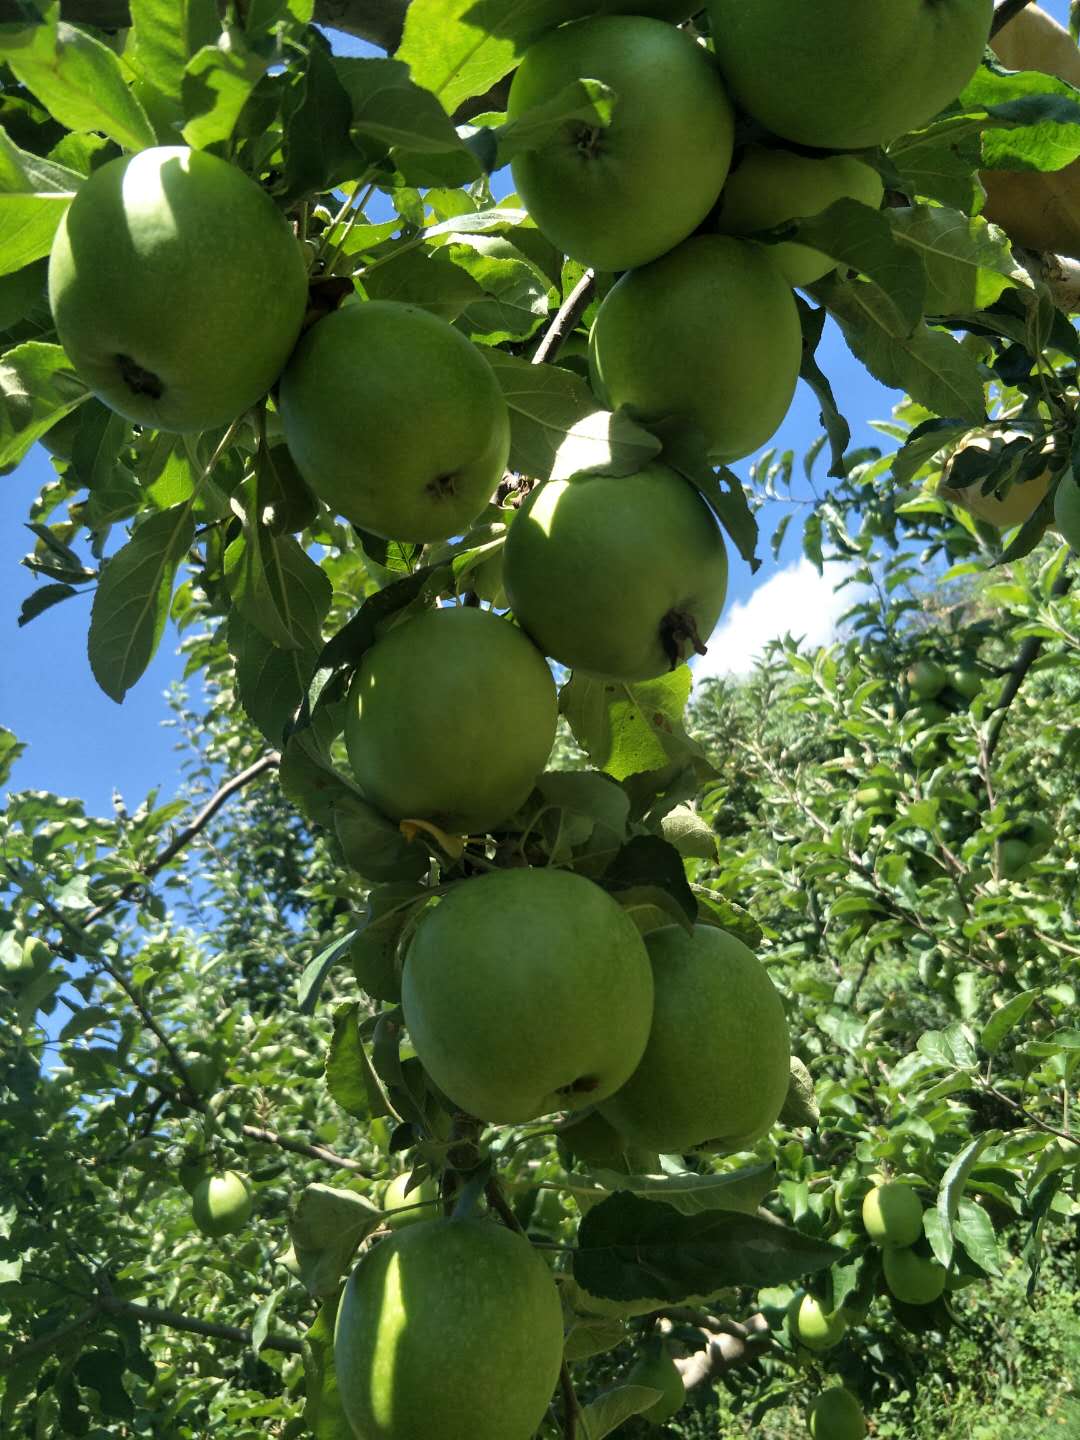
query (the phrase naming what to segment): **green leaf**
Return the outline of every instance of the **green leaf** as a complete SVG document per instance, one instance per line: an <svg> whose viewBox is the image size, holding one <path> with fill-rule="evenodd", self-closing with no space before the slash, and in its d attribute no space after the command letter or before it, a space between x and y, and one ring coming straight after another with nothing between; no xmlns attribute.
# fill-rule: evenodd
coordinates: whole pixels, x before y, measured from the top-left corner
<svg viewBox="0 0 1080 1440"><path fill-rule="evenodd" d="M1067 82L1036 71L1004 72L995 66L981 65L957 101L957 107L967 112L984 109L991 123L976 122L982 135L982 169L1056 171L1080 157L1080 93Z"/></svg>
<svg viewBox="0 0 1080 1440"><path fill-rule="evenodd" d="M975 1069L978 1065L978 1058L970 1039L961 1023L955 1023L943 1031L929 1031L920 1036L917 1042L917 1051L928 1059L950 1068L963 1069Z"/></svg>
<svg viewBox="0 0 1080 1440"><path fill-rule="evenodd" d="M750 507L748 493L736 474L725 465L714 466L707 453L705 438L700 430L677 422L673 424L661 423L652 427L663 443L662 459L696 488L716 514L724 528L753 573L759 568L761 562L757 555L758 527L756 518Z"/></svg>
<svg viewBox="0 0 1080 1440"><path fill-rule="evenodd" d="M325 1077L328 1091L335 1102L351 1115L360 1120L370 1120L377 1113L390 1114L388 1107L380 1111L372 1111L370 1085L365 1077L370 1065L359 1031L360 1007L354 1002L336 1007L334 1014L334 1028L325 1064Z"/></svg>
<svg viewBox="0 0 1080 1440"><path fill-rule="evenodd" d="M315 1440L354 1440L355 1435L342 1407L334 1362L334 1333L339 1296L334 1293L322 1303L316 1320L304 1335L304 1392L305 1396L304 1423Z"/></svg>
<svg viewBox="0 0 1080 1440"><path fill-rule="evenodd" d="M314 1183L303 1190L288 1227L299 1260L303 1282L311 1295L322 1296L335 1292L358 1245L379 1226L382 1212L363 1196L353 1191Z"/></svg>
<svg viewBox="0 0 1080 1440"><path fill-rule="evenodd" d="M640 772L661 770L673 762L690 758L700 763L705 774L710 770L701 747L686 734L683 717L693 680L688 667L682 665L665 677L633 685L575 674L560 692L560 707L574 735L595 766L620 781Z"/></svg>
<svg viewBox="0 0 1080 1440"><path fill-rule="evenodd" d="M673 1207L624 1192L614 1194L589 1210L582 1220L573 1259L573 1278L591 1297L630 1302L654 1300L657 1307L710 1297L731 1286L759 1287L786 1284L837 1262L844 1252L762 1216L715 1210L682 1216Z"/></svg>
<svg viewBox="0 0 1080 1440"><path fill-rule="evenodd" d="M442 0L414 0L406 12L404 35L396 57L409 65L414 83L433 92L450 115L471 96L481 95L512 70L532 40L563 19L574 18L575 8L560 0Z"/></svg>
<svg viewBox="0 0 1080 1440"><path fill-rule="evenodd" d="M68 584L56 583L36 588L22 603L17 622L20 628L42 613L64 600L80 592Z"/></svg>
<svg viewBox="0 0 1080 1440"><path fill-rule="evenodd" d="M607 1189L632 1193L655 1202L661 1202L684 1215L696 1215L715 1210L732 1211L753 1215L776 1182L776 1169L771 1163L715 1174L699 1174L691 1172L676 1175L654 1176L631 1176L601 1169L589 1171L593 1178Z"/></svg>
<svg viewBox="0 0 1080 1440"><path fill-rule="evenodd" d="M954 1225L967 1180L982 1150L1000 1138L1001 1131L986 1131L974 1139L955 1156L942 1178L939 1188L936 1207L941 1226L941 1231L934 1248L938 1259L947 1266L951 1263L954 1249Z"/></svg>
<svg viewBox="0 0 1080 1440"><path fill-rule="evenodd" d="M229 650L237 661L236 679L240 701L249 716L273 745L280 746L286 728L303 702L316 667L318 648L313 644L287 650L279 649L237 611L233 611L229 618L227 634Z"/></svg>
<svg viewBox="0 0 1080 1440"><path fill-rule="evenodd" d="M984 1208L974 1201L965 1198L960 1201L953 1229L955 1236L971 1259L990 1275L998 1276L1002 1273L999 1258L1000 1251L992 1220Z"/></svg>
<svg viewBox="0 0 1080 1440"><path fill-rule="evenodd" d="M910 335L896 329L892 307L883 301L880 289L864 280L840 280L834 277L813 287L813 295L822 301L836 320L852 353L881 383L906 392L935 414L966 419L976 425L986 418L982 376L975 358L949 334L921 324Z"/></svg>
<svg viewBox="0 0 1080 1440"><path fill-rule="evenodd" d="M537 480L566 479L583 471L617 475L635 473L660 453L660 441L624 416L597 409L597 402L585 382L571 372L553 365L535 365L500 350L488 355L510 410L511 422L510 468Z"/></svg>
<svg viewBox="0 0 1080 1440"><path fill-rule="evenodd" d="M339 57L334 62L335 71L352 104L352 133L360 137L362 143L373 138L380 146L430 154L455 153L470 162L475 177L479 175L479 168L435 95L411 81L408 66L400 60Z"/></svg>
<svg viewBox="0 0 1080 1440"><path fill-rule="evenodd" d="M285 101L283 144L285 159L283 200L294 201L310 193L324 191L363 174L374 155L367 152L375 147L357 147L350 135L353 112L351 101L338 73L338 62L331 56L327 42L312 43L305 70L294 81Z"/></svg>
<svg viewBox="0 0 1080 1440"><path fill-rule="evenodd" d="M0 467L10 468L19 462L37 439L87 396L87 388L75 372L61 346L31 341L15 347L0 358Z"/></svg>
<svg viewBox="0 0 1080 1440"><path fill-rule="evenodd" d="M841 478L845 475L844 457L851 442L851 432L847 421L838 408L829 380L817 364L816 353L824 327L827 312L822 308L816 310L797 294L795 298L803 334L802 358L800 368L800 376L812 390L821 408L820 419L829 440L831 456L828 474L832 477Z"/></svg>
<svg viewBox="0 0 1080 1440"><path fill-rule="evenodd" d="M0 275L13 274L49 253L56 230L69 203L83 178L76 172L19 148L0 126Z"/></svg>
<svg viewBox="0 0 1080 1440"><path fill-rule="evenodd" d="M253 479L246 486L249 502L244 530L227 548L224 559L224 577L230 596L244 618L280 649L311 649L319 647L322 624L332 601L332 583L321 567L311 559L292 536L274 536L260 526L254 514L257 489Z"/></svg>
<svg viewBox="0 0 1080 1440"><path fill-rule="evenodd" d="M364 274L362 280L363 287L369 299L395 301L412 304L429 311L450 323L454 323L469 305L484 298L484 290L463 268L455 263L447 250L412 249Z"/></svg>
<svg viewBox="0 0 1080 1440"><path fill-rule="evenodd" d="M421 842L407 840L399 825L388 818L354 793L342 790L330 798L334 829L347 863L367 880L379 882L421 878L429 868L428 852Z"/></svg>
<svg viewBox="0 0 1080 1440"><path fill-rule="evenodd" d="M155 653L167 620L175 574L193 539L194 523L189 504L147 516L124 546L106 563L94 597L88 643L91 668L102 690L118 703L140 678Z"/></svg>
<svg viewBox="0 0 1080 1440"><path fill-rule="evenodd" d="M787 1094L778 1119L781 1124L794 1128L804 1126L817 1127L820 1119L820 1111L816 1098L813 1078L807 1067L798 1057L792 1056L790 1060L790 1074Z"/></svg>
<svg viewBox="0 0 1080 1440"><path fill-rule="evenodd" d="M543 273L505 238L500 236L478 235L450 244L446 248L453 262L472 276L484 293L462 313L459 327L490 345L527 338L537 330L547 316L555 295Z"/></svg>
<svg viewBox="0 0 1080 1440"><path fill-rule="evenodd" d="M1017 994L998 1008L984 1026L979 1037L979 1044L986 1053L993 1055L997 1053L1006 1037L1026 1014L1041 992L1037 987Z"/></svg>
<svg viewBox="0 0 1080 1440"><path fill-rule="evenodd" d="M903 137L890 146L888 159L896 168L901 182L914 194L972 214L981 209L985 196L977 175L981 162L981 138L977 129L953 129L953 133L942 133L940 127L935 127Z"/></svg>
<svg viewBox="0 0 1080 1440"><path fill-rule="evenodd" d="M269 66L266 58L248 48L238 30L229 31L228 45L204 45L187 63L182 84L183 106L187 120L182 133L187 144L197 149L205 149L230 139L244 105Z"/></svg>
<svg viewBox="0 0 1080 1440"><path fill-rule="evenodd" d="M297 1000L300 1013L309 1014L314 1012L323 985L332 968L341 960L353 941L356 931L351 931L346 935L333 941L318 952L306 966L301 976L297 989Z"/></svg>
<svg viewBox="0 0 1080 1440"><path fill-rule="evenodd" d="M61 21L54 26L49 23L22 27L6 26L0 36L0 52L16 76L61 124L73 131L100 131L126 149L137 151L156 144L156 135L143 109L127 85L119 58L109 47L79 28Z"/></svg>
<svg viewBox="0 0 1080 1440"><path fill-rule="evenodd" d="M188 60L203 46L214 44L220 32L220 22L214 0L130 0L131 22L130 50L133 62L140 75L163 95L174 101L180 101L184 74Z"/></svg>
<svg viewBox="0 0 1080 1440"><path fill-rule="evenodd" d="M989 308L1009 285L1032 286L1026 272L1014 260L1006 234L983 220L943 206L918 205L885 211L897 241L920 257L925 267L928 284L926 292L926 313L935 316L959 315Z"/></svg>
<svg viewBox="0 0 1080 1440"><path fill-rule="evenodd" d="M622 1319L603 1317L580 1317L575 1320L567 1334L564 1349L565 1360L571 1364L614 1349L626 1339L626 1324Z"/></svg>
<svg viewBox="0 0 1080 1440"><path fill-rule="evenodd" d="M878 306L892 313L891 326L898 334L910 333L922 318L926 293L926 276L917 256L906 252L897 242L890 225L891 212L877 211L853 199L840 199L816 215L797 221L794 238L801 244L808 245L869 278L879 289Z"/></svg>
<svg viewBox="0 0 1080 1440"><path fill-rule="evenodd" d="M687 881L681 857L675 848L657 835L638 835L629 840L620 850L601 878L601 884L626 908L632 908L640 896L645 895L655 904L654 892L659 892L663 909L671 911L670 920L690 928L697 919L697 903Z"/></svg>
<svg viewBox="0 0 1080 1440"><path fill-rule="evenodd" d="M418 909L430 896L430 892L418 889L412 882L374 886L369 894L364 922L357 932L349 953L349 962L358 983L373 999L396 1004L400 1002L400 976L396 957L403 933Z"/></svg>
<svg viewBox="0 0 1080 1440"><path fill-rule="evenodd" d="M638 1384L629 1384L619 1386L603 1393L583 1408L580 1417L583 1440L601 1440L634 1415L643 1413L663 1398L662 1392L650 1386Z"/></svg>

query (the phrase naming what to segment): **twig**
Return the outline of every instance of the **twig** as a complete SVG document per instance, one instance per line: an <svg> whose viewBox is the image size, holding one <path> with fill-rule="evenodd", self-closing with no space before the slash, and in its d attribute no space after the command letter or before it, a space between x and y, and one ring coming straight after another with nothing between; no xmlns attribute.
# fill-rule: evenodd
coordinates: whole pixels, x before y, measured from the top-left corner
<svg viewBox="0 0 1080 1440"><path fill-rule="evenodd" d="M1033 635L1024 641L991 718L986 749L986 759L988 764L993 758L1008 710L1020 689L1025 678L1038 656L1044 643L1043 637ZM1067 567L1061 570L1052 587L1050 599L1063 597L1071 587L1073 576L1072 571Z"/></svg>
<svg viewBox="0 0 1080 1440"><path fill-rule="evenodd" d="M186 847L201 831L230 797L260 775L280 762L280 754L272 750L221 786L187 827L183 830L146 866L143 879L129 883L114 896L89 911L84 920L84 925L91 925L140 889L146 880L151 879Z"/></svg>
<svg viewBox="0 0 1080 1440"><path fill-rule="evenodd" d="M1001 0L995 8L990 33L990 39L994 37L1027 6L1030 0Z"/></svg>
<svg viewBox="0 0 1080 1440"><path fill-rule="evenodd" d="M131 1317L149 1324L162 1325L175 1329L209 1337L233 1340L246 1345L252 1344L252 1330L246 1327L238 1327L190 1317L177 1312L121 1300L105 1299L101 1308L109 1312ZM286 1336L267 1334L262 1347L297 1354L303 1354L303 1343L298 1339Z"/></svg>
<svg viewBox="0 0 1080 1440"><path fill-rule="evenodd" d="M587 270L568 295L533 353L532 363L537 364L556 358L564 342L576 327L591 298L595 276Z"/></svg>
<svg viewBox="0 0 1080 1440"><path fill-rule="evenodd" d="M1033 1126L1043 1132L1051 1134L1071 1144L1074 1144L1074 1137L1065 1131L1056 1128L1044 1122L1030 1112L1026 1107L995 1087L986 1081L982 1081L983 1087L987 1092L1022 1116Z"/></svg>
<svg viewBox="0 0 1080 1440"><path fill-rule="evenodd" d="M508 1228L520 1234L526 1233L505 1198L497 1179L493 1176L487 1183L485 1187L485 1195L491 1208L495 1210Z"/></svg>
<svg viewBox="0 0 1080 1440"><path fill-rule="evenodd" d="M560 1373L560 1386L563 1402L563 1432L564 1440L575 1440L578 1408L578 1403L568 1365L564 1358L561 1364Z"/></svg>
<svg viewBox="0 0 1080 1440"><path fill-rule="evenodd" d="M293 1139L264 1128L243 1124L242 1133L253 1140L275 1146L284 1150L318 1160L341 1169L368 1176L374 1173L368 1168L358 1162L342 1156L323 1146Z"/></svg>
<svg viewBox="0 0 1080 1440"><path fill-rule="evenodd" d="M103 1312L100 1300L87 1309L66 1325L60 1327L13 1351L0 1362L0 1372L13 1370L24 1361L41 1352L57 1348L67 1339L93 1322Z"/></svg>

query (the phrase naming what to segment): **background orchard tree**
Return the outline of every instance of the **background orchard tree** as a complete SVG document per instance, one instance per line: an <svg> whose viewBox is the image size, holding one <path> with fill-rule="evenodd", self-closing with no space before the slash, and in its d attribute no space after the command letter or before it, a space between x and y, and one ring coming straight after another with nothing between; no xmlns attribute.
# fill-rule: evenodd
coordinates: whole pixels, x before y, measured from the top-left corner
<svg viewBox="0 0 1080 1440"><path fill-rule="evenodd" d="M192 688L171 698L187 776L182 794L96 817L77 800L19 788L20 736L0 730L0 779L8 790L0 865L0 1430L13 1436L312 1436L340 1440L369 1401L362 1365L373 1269L427 1249L411 1374L449 1394L484 1348L443 1299L431 1208L498 1242L539 1298L520 1313L521 1282L489 1297L543 1344L544 1437L806 1433L902 1436L1069 1433L1076 1359L1076 982L1080 958L1080 603L1076 583L1078 289L1069 227L1021 233L1003 196L1057 196L1080 152L1080 108L1058 32L1033 21L1049 50L1006 47L1020 4L1000 5L989 55L957 99L911 96L861 144L859 177L736 226L714 205L731 108L704 59L710 15L659 5L657 28L600 27L682 58L723 144L685 133L686 184L652 224L577 210L545 171L565 138L618 148L620 71L598 47L588 74L511 72L537 39L598 9L575 0L475 8L458 0L185 0L28 1L0 14L0 464L11 470L40 440L56 472L31 509L33 585L18 622L91 591L90 664L104 692L122 702L175 620ZM697 923L776 986L791 1039L792 1075L776 1125L725 1132L733 1097L760 1099L764 1045L721 1084L707 1045L680 1053L679 1111L717 1112L730 1146L660 1156L608 1123L601 1061L554 1113L492 1125L454 1105L403 1025L402 961L433 900L515 888L544 866L621 924L630 973ZM273 299L288 337L265 374L248 354L270 314L223 263L195 429L162 407L199 300L178 291L175 335L160 288L109 307L126 262L92 198L148 169L179 185L163 146L185 146L286 245ZM807 557L853 594L842 643L817 651L778 641L750 676L692 687L685 659L708 640L728 574L717 519L734 564L798 531ZM578 593L570 558L508 526L545 514L545 542L658 473L683 500L601 528L587 594L604 621L605 658L550 603ZM829 315L869 373L906 396L861 451L814 353ZM766 451L743 484L725 464L768 436L800 367L820 402L823 434L806 456ZM119 400L86 354L116 310L159 359L124 362ZM353 514L357 471L396 398L373 468L439 483ZM481 1440L534 1404L510 1366L468 1415ZM403 640L448 625L485 638L451 669L469 680L451 705L436 666L448 647ZM647 261L701 231L643 278L584 268L598 236ZM352 338L401 306L412 319L390 369ZM526 738L525 775L497 776L483 725ZM558 735L552 682L538 652L500 614L509 608L554 659L619 673L613 680L558 668ZM425 414L422 385L448 352L468 383ZM468 473L456 426L473 399L491 448ZM865 1197L887 1185L913 1223L864 1224ZM342 58L311 22L340 27L388 53ZM722 386L731 414L703 402L672 418L690 383ZM520 662L536 695L516 714L498 679ZM301 339L275 387L301 321L289 284L299 254L309 283ZM795 300L768 249L815 271ZM734 256L756 283L725 294L711 274ZM333 1346L338 1299L359 1254L345 1341ZM614 632L632 592L651 645ZM743 114L733 128L736 161L764 138ZM647 539L671 532L680 556L652 564ZM491 182L509 164L536 213ZM789 504L771 537L757 531L765 500ZM411 798L419 782L446 788L426 817ZM736 365L710 343L722 329L747 348ZM696 565L703 594L690 606L675 587ZM349 393L387 393L358 419ZM359 720L365 686L389 711ZM425 744L412 770L399 757L414 732ZM734 49L723 64L749 101ZM534 1017L506 1005L506 1032Z"/></svg>

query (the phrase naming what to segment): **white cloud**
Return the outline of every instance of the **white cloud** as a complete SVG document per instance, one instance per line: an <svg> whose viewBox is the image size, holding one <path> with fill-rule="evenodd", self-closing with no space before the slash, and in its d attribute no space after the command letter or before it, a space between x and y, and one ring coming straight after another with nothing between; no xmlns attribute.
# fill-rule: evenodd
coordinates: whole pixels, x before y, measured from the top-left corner
<svg viewBox="0 0 1080 1440"><path fill-rule="evenodd" d="M833 588L843 577L843 569L836 564L827 565L821 576L810 562L804 557L773 574L744 600L729 607L709 641L706 655L692 662L695 680L728 674L747 674L768 643L789 633L808 648L828 644L836 639L839 618L855 603L855 588L849 585L838 591Z"/></svg>

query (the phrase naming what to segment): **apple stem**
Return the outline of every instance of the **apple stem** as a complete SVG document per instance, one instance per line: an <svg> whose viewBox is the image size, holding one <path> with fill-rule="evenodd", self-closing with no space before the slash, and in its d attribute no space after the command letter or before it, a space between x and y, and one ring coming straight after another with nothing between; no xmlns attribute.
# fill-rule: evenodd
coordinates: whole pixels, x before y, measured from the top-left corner
<svg viewBox="0 0 1080 1440"><path fill-rule="evenodd" d="M695 618L690 611L674 608L666 613L660 623L659 630L661 644L672 671L688 656L689 650L702 656L708 652L700 637Z"/></svg>
<svg viewBox="0 0 1080 1440"><path fill-rule="evenodd" d="M575 1440L578 1403L567 1363L564 1358L560 1371L560 1385L563 1401L563 1430L564 1440Z"/></svg>

